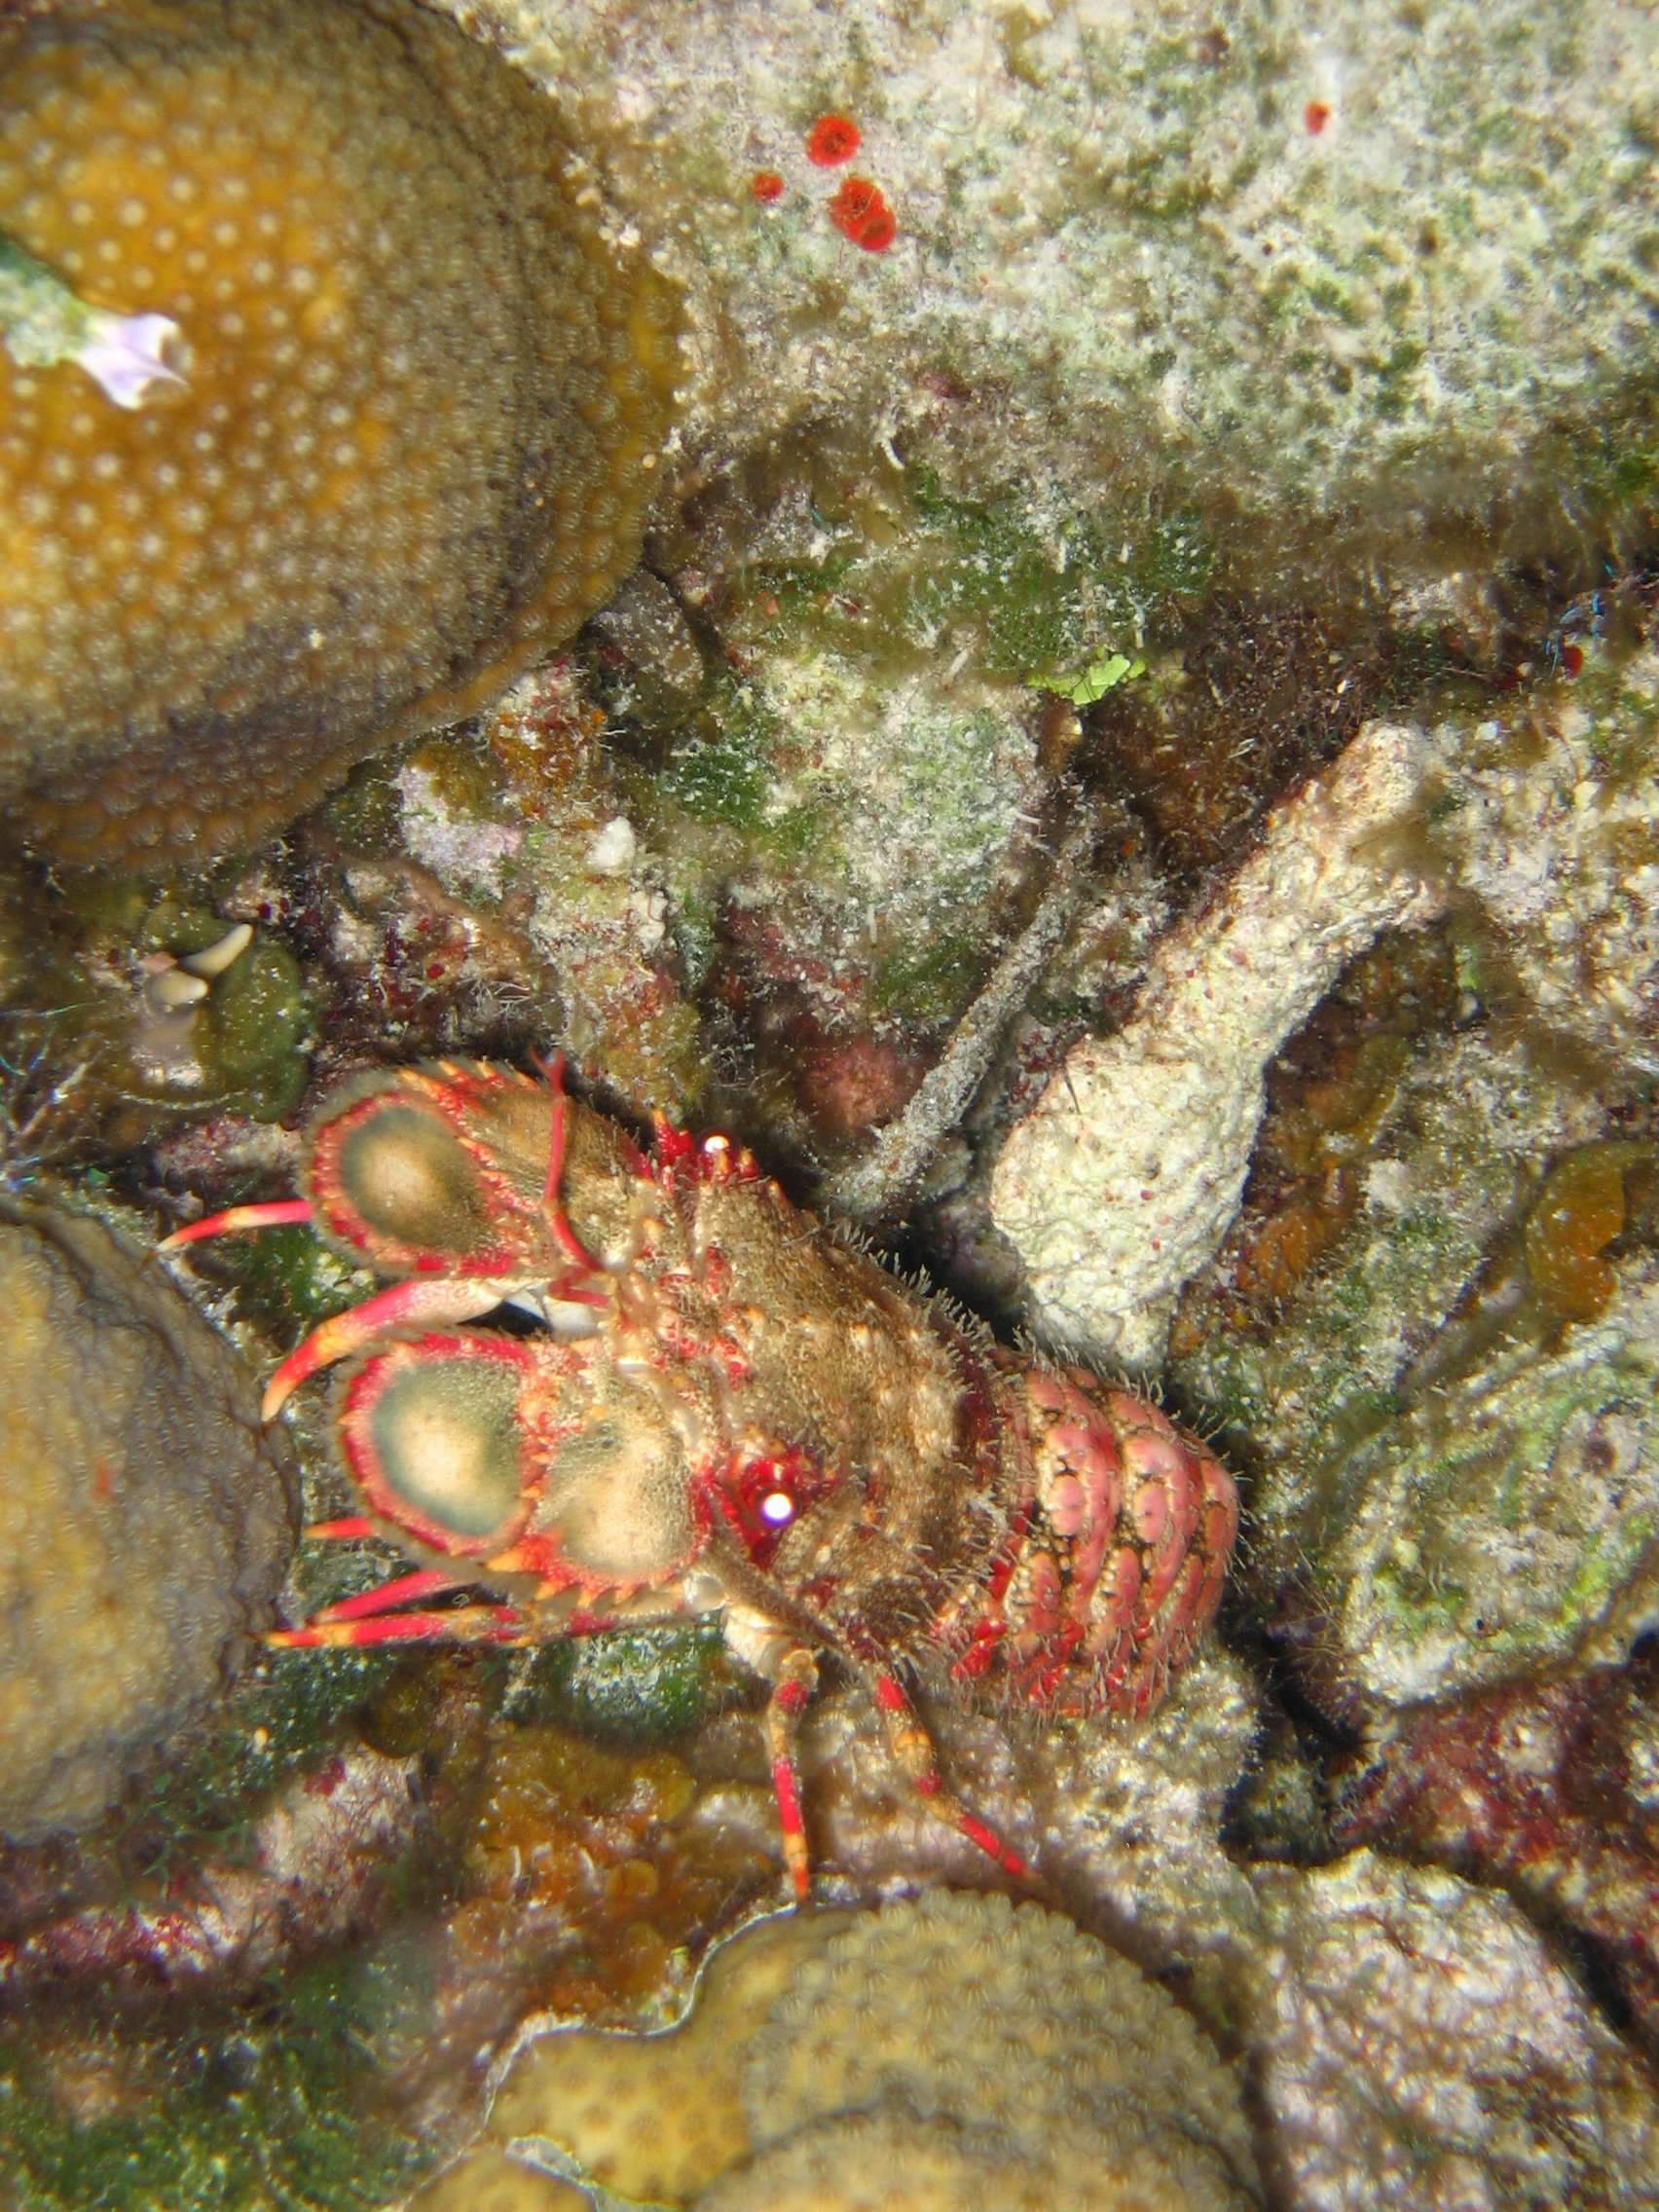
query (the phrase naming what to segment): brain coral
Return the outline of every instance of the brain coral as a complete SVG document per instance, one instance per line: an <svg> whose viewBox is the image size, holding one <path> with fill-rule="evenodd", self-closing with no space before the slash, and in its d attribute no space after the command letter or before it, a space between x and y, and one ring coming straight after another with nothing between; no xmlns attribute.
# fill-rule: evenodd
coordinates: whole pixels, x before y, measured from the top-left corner
<svg viewBox="0 0 1659 2212"><path fill-rule="evenodd" d="M1157 1984L1057 1915L999 1897L937 1892L872 1912L792 1915L752 1928L712 1956L687 2021L669 2034L641 2038L574 2031L541 2038L520 2053L490 2113L489 2135L534 2157L549 2146L611 2197L719 2212L871 2212L900 2200L914 2212L1036 2212L1061 2202L1082 2212L1241 2212L1258 2201L1250 2139L1234 2078L1192 2021Z"/></svg>
<svg viewBox="0 0 1659 2212"><path fill-rule="evenodd" d="M1243 2212L1254 2201L1237 2189L1213 2155L1172 2133L1146 2134L1129 2125L1114 2133L1061 2123L1038 2145L938 2118L923 2120L901 2107L830 2117L787 2137L722 2176L696 2200L696 2212Z"/></svg>
<svg viewBox="0 0 1659 2212"><path fill-rule="evenodd" d="M1250 2169L1249 2135L1229 2077L1198 2028L1155 1982L1068 1921L1030 1902L1015 1909L1005 1897L937 1891L858 1918L802 1962L751 2045L743 2079L744 2101L754 2141L770 2142L824 2115L899 2102L919 2115L947 2114L1039 2147L1062 2121L1087 2116L1121 2125L1125 2107L1151 2115L1182 2114L1184 2133L1211 2144L1241 2171Z"/></svg>
<svg viewBox="0 0 1659 2212"><path fill-rule="evenodd" d="M298 1481L281 1429L261 1429L257 1391L238 1357L154 1268L143 1267L96 1222L0 1198L0 1435L5 1441L5 1481L0 1487L0 1833L24 1841L89 1823L106 1806L129 1764L218 1687L241 1641L267 1612L294 1545Z"/></svg>
<svg viewBox="0 0 1659 2212"><path fill-rule="evenodd" d="M170 368L134 408L119 405L72 359L28 365L0 353L0 791L25 792L24 821L39 840L73 860L113 853L160 864L241 842L290 816L389 737L461 714L604 601L633 560L677 363L675 304L641 255L615 252L574 184L545 98L502 59L409 0L40 0L0 23L0 229L96 310L171 318Z"/></svg>

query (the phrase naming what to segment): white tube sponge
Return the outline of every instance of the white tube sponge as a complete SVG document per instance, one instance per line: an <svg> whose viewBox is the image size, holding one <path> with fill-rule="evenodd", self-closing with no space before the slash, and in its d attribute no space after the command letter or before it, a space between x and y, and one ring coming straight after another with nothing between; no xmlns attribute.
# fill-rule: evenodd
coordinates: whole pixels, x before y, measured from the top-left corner
<svg viewBox="0 0 1659 2212"><path fill-rule="evenodd" d="M1419 730L1379 722L1362 729L1333 765L1276 809L1260 848L1210 904L1174 929L1159 947L1133 1016L1119 1033L1077 1045L1030 1116L1010 1134L994 1173L990 1199L996 1223L1017 1247L1030 1278L1036 1327L1050 1340L1132 1368L1157 1365L1182 1286L1216 1251L1237 1206L1264 1106L1266 1065L1349 963L1386 927L1422 926L1440 912L1441 897L1404 834L1419 808L1431 752Z"/></svg>

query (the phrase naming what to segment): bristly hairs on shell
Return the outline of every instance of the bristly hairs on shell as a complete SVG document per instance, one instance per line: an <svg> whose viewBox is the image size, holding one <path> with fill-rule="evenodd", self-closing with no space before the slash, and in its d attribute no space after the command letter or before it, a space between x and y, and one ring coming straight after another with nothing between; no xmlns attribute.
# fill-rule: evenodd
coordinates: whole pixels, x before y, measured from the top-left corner
<svg viewBox="0 0 1659 2212"><path fill-rule="evenodd" d="M821 1225L832 1242L863 1257L873 1257L880 1260L882 1255L869 1233L857 1223L838 1215L819 1216Z"/></svg>
<svg viewBox="0 0 1659 2212"><path fill-rule="evenodd" d="M942 1313L957 1333L977 1345L993 1345L996 1341L992 1331L981 1315L967 1306L952 1291L940 1287L929 1294L928 1303L932 1309Z"/></svg>
<svg viewBox="0 0 1659 2212"><path fill-rule="evenodd" d="M1081 1368L1107 1384L1156 1405L1161 1411L1168 1411L1168 1402L1161 1375L1151 1371L1132 1371L1120 1362L1105 1367L1095 1352L1080 1349L1073 1341L1064 1338L1041 1341L1023 1324L1013 1333L1015 1347L1047 1374L1061 1375L1069 1368Z"/></svg>

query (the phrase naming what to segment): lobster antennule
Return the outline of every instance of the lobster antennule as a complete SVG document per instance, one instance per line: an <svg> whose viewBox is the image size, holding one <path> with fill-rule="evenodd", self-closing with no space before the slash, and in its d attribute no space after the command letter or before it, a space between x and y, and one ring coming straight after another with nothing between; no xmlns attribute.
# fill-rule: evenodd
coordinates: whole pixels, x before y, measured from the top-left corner
<svg viewBox="0 0 1659 2212"><path fill-rule="evenodd" d="M439 1568L422 1568L407 1572L320 1607L313 1613L307 1625L315 1626L369 1618L461 1587L456 1577Z"/></svg>
<svg viewBox="0 0 1659 2212"><path fill-rule="evenodd" d="M568 1096L564 1088L565 1052L559 1051L536 1062L546 1080L552 1099L552 1117L542 1206L551 1235L564 1255L581 1269L597 1274L598 1266L570 1224L559 1190L565 1165Z"/></svg>
<svg viewBox="0 0 1659 2212"><path fill-rule="evenodd" d="M367 1515L346 1515L309 1524L301 1531L306 1541L355 1541L369 1538L377 1534L376 1524Z"/></svg>
<svg viewBox="0 0 1659 2212"><path fill-rule="evenodd" d="M227 1234L261 1230L270 1227L312 1223L313 1211L309 1199L299 1198L234 1206L178 1228L159 1242L157 1249L164 1253Z"/></svg>

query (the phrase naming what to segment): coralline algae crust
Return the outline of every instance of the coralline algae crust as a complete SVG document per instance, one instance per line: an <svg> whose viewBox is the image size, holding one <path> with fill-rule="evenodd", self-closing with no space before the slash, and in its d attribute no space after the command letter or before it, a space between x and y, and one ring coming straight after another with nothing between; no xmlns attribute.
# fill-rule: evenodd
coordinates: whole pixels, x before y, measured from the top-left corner
<svg viewBox="0 0 1659 2212"><path fill-rule="evenodd" d="M1564 1661L1617 1663L1659 1619L1659 1283L1651 1268L1626 1270L1613 1303L1599 1320L1574 1325L1554 1349L1522 1338L1412 1394L1398 1418L1333 1466L1316 1547L1317 1578L1337 1605L1336 1642L1368 1695L1396 1706L1527 1676Z"/></svg>
<svg viewBox="0 0 1659 2212"><path fill-rule="evenodd" d="M1124 4L819 8L809 0L746 0L742 6L594 8L573 0L442 0L461 18L497 33L545 85L573 88L583 134L621 201L671 238L696 327L688 439L718 448L813 417L947 450L939 423L966 414L1036 509L1177 507L1267 515L1327 561L1332 535L1408 571L1436 559L1422 523L1455 514L1555 528L1559 500L1615 509L1651 478L1654 304L1647 188L1659 35L1645 14L1499 0L1412 12L1366 0L1344 9ZM859 252L830 220L831 180L806 157L805 134L827 92L863 132L857 163L894 208L898 234L884 252ZM758 164L781 181L765 204L750 189Z"/></svg>
<svg viewBox="0 0 1659 2212"><path fill-rule="evenodd" d="M1470 2212L1549 2212L1566 2203L1644 2212L1659 2204L1659 2117L1648 2077L1515 1903L1436 1869L1407 1866L1363 1850L1322 1869L1261 1868L1254 1877L1266 1923L1253 2033L1287 2201L1301 2212L1365 2212L1382 2202Z"/></svg>

